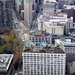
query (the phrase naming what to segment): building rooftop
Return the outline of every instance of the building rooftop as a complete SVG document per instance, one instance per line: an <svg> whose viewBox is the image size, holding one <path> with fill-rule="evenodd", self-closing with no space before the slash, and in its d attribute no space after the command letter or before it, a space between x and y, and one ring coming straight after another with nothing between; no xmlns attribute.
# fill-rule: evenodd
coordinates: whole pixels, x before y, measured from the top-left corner
<svg viewBox="0 0 75 75"><path fill-rule="evenodd" d="M28 34L30 35L39 36L48 36L50 34L45 31L39 30L34 30L36 31L32 31Z"/></svg>
<svg viewBox="0 0 75 75"><path fill-rule="evenodd" d="M75 5L64 5L64 9L73 9L71 8L75 9Z"/></svg>
<svg viewBox="0 0 75 75"><path fill-rule="evenodd" d="M0 54L0 72L5 71L7 71L9 67L13 57L13 54Z"/></svg>
<svg viewBox="0 0 75 75"><path fill-rule="evenodd" d="M66 22L70 19L73 19L71 18L67 18L67 14L63 13L57 13L50 15L52 14L43 13L45 14L41 14L38 18L38 20L44 21L47 22L51 21L62 22Z"/></svg>
<svg viewBox="0 0 75 75"><path fill-rule="evenodd" d="M63 41L60 42L65 46L70 47L75 47L75 42L70 40L65 40Z"/></svg>
<svg viewBox="0 0 75 75"><path fill-rule="evenodd" d="M55 27L53 28L58 27L60 27L58 28L65 26L63 25L67 23L63 22L62 23L62 24L57 22L51 21L53 22L50 21L48 22L44 22L44 24L48 27Z"/></svg>
<svg viewBox="0 0 75 75"><path fill-rule="evenodd" d="M53 53L60 54L64 54L65 52L61 49L57 47L43 47L45 48L41 47L35 47L37 48L29 49L29 48L24 50L24 52L28 52L35 53Z"/></svg>
<svg viewBox="0 0 75 75"><path fill-rule="evenodd" d="M49 2L47 3L51 2L55 2L54 3L58 1L55 0L44 0L44 2Z"/></svg>

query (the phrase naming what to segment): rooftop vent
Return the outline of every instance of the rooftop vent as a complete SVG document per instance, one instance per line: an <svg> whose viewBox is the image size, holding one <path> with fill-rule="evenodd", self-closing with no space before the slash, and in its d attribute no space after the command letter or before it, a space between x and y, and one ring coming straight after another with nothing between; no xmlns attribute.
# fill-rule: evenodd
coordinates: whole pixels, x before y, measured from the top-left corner
<svg viewBox="0 0 75 75"><path fill-rule="evenodd" d="M0 59L0 63L3 63L3 59Z"/></svg>

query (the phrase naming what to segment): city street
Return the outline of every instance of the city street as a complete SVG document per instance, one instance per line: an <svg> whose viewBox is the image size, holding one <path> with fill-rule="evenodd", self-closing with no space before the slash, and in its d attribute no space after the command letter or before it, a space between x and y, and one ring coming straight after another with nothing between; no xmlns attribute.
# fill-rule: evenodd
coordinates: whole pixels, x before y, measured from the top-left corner
<svg viewBox="0 0 75 75"><path fill-rule="evenodd" d="M28 40L28 27L27 29L26 25L24 25L23 21L19 20L16 15L17 14L14 10L13 8L13 24L14 22L13 29L15 30L19 33L18 37L24 42ZM23 75L23 70L22 69L24 68L20 67L22 68L18 67L18 71L13 75ZM21 49L20 52L22 53Z"/></svg>
<svg viewBox="0 0 75 75"><path fill-rule="evenodd" d="M24 25L23 21L19 20L16 15L17 14L13 8L13 23L14 21L13 29L19 32L19 37L20 37L22 41L27 41L28 39L28 27L27 29L26 25Z"/></svg>

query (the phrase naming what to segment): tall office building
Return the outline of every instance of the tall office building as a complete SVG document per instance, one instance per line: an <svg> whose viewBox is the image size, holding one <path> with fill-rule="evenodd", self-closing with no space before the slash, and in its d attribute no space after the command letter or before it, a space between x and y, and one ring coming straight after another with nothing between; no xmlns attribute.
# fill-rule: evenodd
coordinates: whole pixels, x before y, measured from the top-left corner
<svg viewBox="0 0 75 75"><path fill-rule="evenodd" d="M2 27L6 26L12 28L12 24L13 26L12 22L13 18L12 17L12 0L0 0L0 27Z"/></svg>
<svg viewBox="0 0 75 75"><path fill-rule="evenodd" d="M24 0L24 20L26 25L30 26L30 25L32 22L32 14L33 10L32 9L32 0Z"/></svg>
<svg viewBox="0 0 75 75"><path fill-rule="evenodd" d="M43 1L44 0L24 0L24 18L25 24L29 26L30 28L31 26L33 21L37 15L37 14L39 10L39 5L41 5Z"/></svg>
<svg viewBox="0 0 75 75"><path fill-rule="evenodd" d="M37 47L36 50L32 51L28 51L30 50L26 51L25 49L25 53L24 51L22 55L23 57L23 75L65 75L65 62L66 64L65 59L66 55L65 54L62 50L58 49L51 49L48 51L49 50L44 51L46 50L37 50Z"/></svg>

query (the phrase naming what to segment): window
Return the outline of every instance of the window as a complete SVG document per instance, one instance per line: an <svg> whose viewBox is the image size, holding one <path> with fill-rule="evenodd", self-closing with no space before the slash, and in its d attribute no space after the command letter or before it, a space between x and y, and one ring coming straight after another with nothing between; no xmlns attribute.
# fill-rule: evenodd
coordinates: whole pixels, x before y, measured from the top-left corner
<svg viewBox="0 0 75 75"><path fill-rule="evenodd" d="M34 10L34 5L32 5L32 10Z"/></svg>
<svg viewBox="0 0 75 75"><path fill-rule="evenodd" d="M38 42L38 38L36 36L36 42Z"/></svg>
<svg viewBox="0 0 75 75"><path fill-rule="evenodd" d="M53 27L52 29L52 34L53 32Z"/></svg>
<svg viewBox="0 0 75 75"><path fill-rule="evenodd" d="M37 4L37 2L39 1L35 0Z"/></svg>

